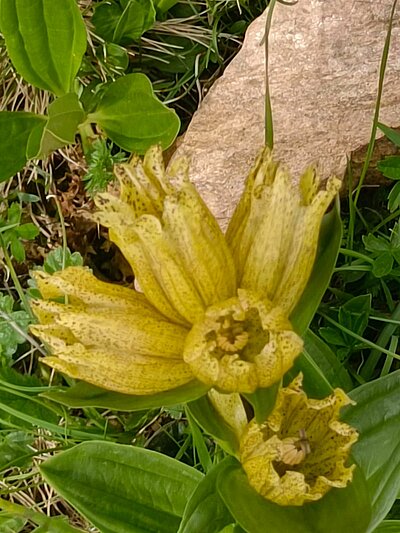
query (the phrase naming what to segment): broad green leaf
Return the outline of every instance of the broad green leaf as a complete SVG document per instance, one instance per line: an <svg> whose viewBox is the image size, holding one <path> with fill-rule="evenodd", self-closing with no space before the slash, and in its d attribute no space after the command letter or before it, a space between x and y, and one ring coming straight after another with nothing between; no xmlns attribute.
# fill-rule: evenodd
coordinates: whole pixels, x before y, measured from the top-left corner
<svg viewBox="0 0 400 533"><path fill-rule="evenodd" d="M179 2L181 0L152 0L154 1L154 5L158 13L164 13L166 12Z"/></svg>
<svg viewBox="0 0 400 533"><path fill-rule="evenodd" d="M400 179L400 156L389 156L382 160L377 163L377 168L382 172L384 176L396 180Z"/></svg>
<svg viewBox="0 0 400 533"><path fill-rule="evenodd" d="M356 405L346 407L343 411L342 419L358 430L360 434L359 440L352 448L352 454L364 473L371 494L372 508L373 513L369 531L373 530L385 517L396 499L400 490L400 441L398 437L400 422L400 370L368 383L352 391L349 395Z"/></svg>
<svg viewBox="0 0 400 533"><path fill-rule="evenodd" d="M118 2L114 1L98 5L95 10L92 20L98 34L107 41L119 44L128 44L132 41L139 39L145 31L149 30L155 24L155 11L152 0L121 0Z"/></svg>
<svg viewBox="0 0 400 533"><path fill-rule="evenodd" d="M218 533L226 526L231 524L234 521L217 490L216 485L217 478L220 472L225 469L225 459L212 469L200 482L191 497L186 506L182 520L178 533Z"/></svg>
<svg viewBox="0 0 400 533"><path fill-rule="evenodd" d="M46 122L46 118L32 113L22 112L12 112L4 111L0 113L0 182L6 180L22 169L28 160L27 152L27 148L31 135L36 131L43 130ZM36 143L36 150L40 144Z"/></svg>
<svg viewBox="0 0 400 533"><path fill-rule="evenodd" d="M131 39L135 40L139 39L145 31L149 30L154 25L156 14L152 0L120 0L123 7L123 12L114 30L113 42L124 44Z"/></svg>
<svg viewBox="0 0 400 533"><path fill-rule="evenodd" d="M399 533L400 531L400 520L386 520L381 523L373 532L374 533Z"/></svg>
<svg viewBox="0 0 400 533"><path fill-rule="evenodd" d="M383 132L388 139L392 141L395 145L400 147L400 133L397 131L381 123L378 123L378 125L379 129Z"/></svg>
<svg viewBox="0 0 400 533"><path fill-rule="evenodd" d="M72 408L93 407L119 410L120 411L138 411L163 406L169 406L187 402L198 398L207 393L208 387L196 381L162 393L152 395L136 396L118 393L105 390L84 382L79 382L75 385L58 391L52 391L41 394L44 397Z"/></svg>
<svg viewBox="0 0 400 533"><path fill-rule="evenodd" d="M26 523L26 519L19 517L15 517L11 514L7 513L0 513L0 529L1 533L20 533L23 529Z"/></svg>
<svg viewBox="0 0 400 533"><path fill-rule="evenodd" d="M111 443L99 442L85 442L42 463L40 470L45 479L64 498L104 533L176 533L187 502L203 477L201 473L183 463L149 450Z"/></svg>
<svg viewBox="0 0 400 533"><path fill-rule="evenodd" d="M266 419L274 407L278 391L282 383L278 382L277 383L267 388L263 388L257 389L254 393L250 394L242 394L252 406L254 411L254 415L258 423L263 423Z"/></svg>
<svg viewBox="0 0 400 533"><path fill-rule="evenodd" d="M1 0L0 9L0 27L4 36L8 53L18 73L22 75L26 81L38 87L52 92L59 96L71 92L73 84L86 49L86 32L83 20L76 0Z"/></svg>
<svg viewBox="0 0 400 533"><path fill-rule="evenodd" d="M318 252L311 276L299 302L290 317L294 330L301 336L305 333L317 309L328 286L337 260L342 237L342 225L340 217L340 203L336 201L335 206L331 211L324 216L320 231Z"/></svg>
<svg viewBox="0 0 400 533"><path fill-rule="evenodd" d="M370 504L366 485L361 472L358 468L353 478L353 482L343 489L332 489L320 500L297 507L291 506L281 506L267 500L257 493L249 484L246 476L239 463L231 459L224 471L220 472L217 482L217 486L222 498L233 516L242 528L249 533L336 533L340 532L365 533L367 529L370 517Z"/></svg>
<svg viewBox="0 0 400 533"><path fill-rule="evenodd" d="M77 95L74 93L69 93L51 102L49 106L48 111L48 119L45 127L43 131L39 149L37 154L31 157L45 158L52 152L66 145L74 143L78 127L85 119L85 114L82 108Z"/></svg>
<svg viewBox="0 0 400 533"><path fill-rule="evenodd" d="M154 94L150 80L142 73L133 73L120 78L110 85L104 94L95 112L89 115L88 120L97 123L114 142L123 149L141 154L145 153L150 146L160 143L163 149L168 148L175 139L180 127L180 121L176 113L168 108L158 100Z"/></svg>
<svg viewBox="0 0 400 533"><path fill-rule="evenodd" d="M236 436L232 428L228 426L224 420L215 409L207 396L204 396L187 404L186 408L198 424L204 431L212 436L221 447L229 453L233 455L237 453L239 444Z"/></svg>

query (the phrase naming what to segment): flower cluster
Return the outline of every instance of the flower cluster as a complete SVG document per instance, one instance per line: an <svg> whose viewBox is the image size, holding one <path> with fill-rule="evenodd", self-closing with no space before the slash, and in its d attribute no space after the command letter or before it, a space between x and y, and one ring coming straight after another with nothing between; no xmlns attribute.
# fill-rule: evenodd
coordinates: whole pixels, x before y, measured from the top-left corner
<svg viewBox="0 0 400 533"><path fill-rule="evenodd" d="M233 216L225 236L189 179L189 168L186 159L179 159L166 170L160 147L152 147L142 159L134 156L128 164L118 165L115 170L120 186L118 195L104 193L97 196L95 220L109 229L109 237L119 248L133 269L140 291L99 281L86 267L71 267L51 275L37 271L34 276L43 298L31 303L39 323L31 329L49 348L51 353L43 362L70 376L116 392L139 395L159 393L198 381L204 384L220 415L228 419L241 443L240 458L252 486L265 497L283 505L298 505L320 498L331 487L342 487L352 478L352 468L345 465L351 444L356 438L355 430L338 421L339 409L348 400L340 390L322 401L306 400L299 378L286 388L281 388L275 408L264 424L249 423L239 393L251 393L279 382L302 350L303 340L294 332L289 319L307 284L315 259L322 217L340 187L340 180L331 177L322 189L315 167L308 167L296 186L287 170L273 160L269 148L262 151L247 179L244 192Z"/></svg>
<svg viewBox="0 0 400 533"><path fill-rule="evenodd" d="M142 293L100 282L87 269L75 267L50 276L43 273L35 274L44 299L34 302L33 308L40 322L32 331L50 347L52 355L43 362L69 375L115 391L133 394L149 394L177 387L196 379L223 392L251 392L279 381L302 350L302 340L293 332L288 316L296 304L308 280L316 253L319 228L323 214L339 188L340 182L334 178L327 182L326 189L319 191L319 181L314 169L310 167L302 177L299 186L294 186L288 172L272 160L271 151L264 149L250 173L244 193L230 224L226 238L189 179L187 159L181 159L165 170L160 147L152 147L142 160L135 156L128 164L116 166L116 174L120 183L119 197L107 192L98 196L96 220L109 229L109 237L120 249L132 267ZM67 298L67 305L51 301L62 296Z"/></svg>

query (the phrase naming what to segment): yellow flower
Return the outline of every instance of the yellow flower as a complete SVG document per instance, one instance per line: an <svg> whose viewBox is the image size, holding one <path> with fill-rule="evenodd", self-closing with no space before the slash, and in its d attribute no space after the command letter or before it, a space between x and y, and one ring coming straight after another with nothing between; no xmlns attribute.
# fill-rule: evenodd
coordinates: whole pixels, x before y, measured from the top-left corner
<svg viewBox="0 0 400 533"><path fill-rule="evenodd" d="M302 388L302 376L300 375L286 388L280 389L274 409L264 424L259 425L254 421L250 422L241 440L240 459L251 485L265 498L281 505L299 506L321 498L333 487L344 488L352 479L352 473L355 466L346 466L349 456L351 445L359 438L356 430L339 420L340 408L351 402L341 389L335 389L333 394L322 400L308 399Z"/></svg>
<svg viewBox="0 0 400 533"><path fill-rule="evenodd" d="M315 193L316 179L307 187L307 178L302 178L301 206L289 176L272 162L269 152L265 151L248 180L245 192L234 217L226 240L217 223L191 183L186 159L180 159L165 170L160 147L152 147L142 160L134 156L129 164L116 166L115 171L120 183L119 196L107 192L97 197L95 219L108 228L110 238L119 248L130 264L143 294L100 282L85 269L76 268L52 275L36 274L45 301L34 302L34 310L42 324L32 329L51 349L53 355L43 361L69 375L108 389L135 394L149 394L170 389L196 379L223 392L252 392L259 387L267 387L278 381L292 365L302 348L302 341L293 331L287 317L294 293L299 296L308 278L314 257L322 214L336 192L336 186L329 186L327 191ZM289 242L288 233L300 234L297 224L305 222L312 238L309 244L304 237ZM287 228L280 214L282 196L287 204L283 208L298 213L290 218L293 227ZM269 271L277 281L275 293L265 290L264 278ZM65 295L67 304L46 301ZM306 258L310 267L304 266L302 245L306 247ZM276 234L278 229L285 245L279 245ZM258 225L266 231L265 235L257 231ZM264 218L273 226L269 231ZM284 283L290 296L286 297ZM258 203L258 193L263 203Z"/></svg>
<svg viewBox="0 0 400 533"><path fill-rule="evenodd" d="M300 298L309 279L316 255L320 226L324 213L341 186L340 180L332 176L327 182L325 189L320 190L320 179L314 167L310 166L300 178L300 183L296 184L288 171L272 159L271 151L266 147L258 158L247 179L245 190L237 207L228 228L226 237L234 257L239 285L256 293L262 298L267 298L289 315Z"/></svg>

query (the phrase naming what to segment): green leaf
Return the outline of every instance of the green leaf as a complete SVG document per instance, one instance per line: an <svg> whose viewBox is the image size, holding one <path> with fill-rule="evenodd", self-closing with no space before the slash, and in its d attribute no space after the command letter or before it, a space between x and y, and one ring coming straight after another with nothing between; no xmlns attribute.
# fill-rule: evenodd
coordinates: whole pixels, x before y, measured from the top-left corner
<svg viewBox="0 0 400 533"><path fill-rule="evenodd" d="M7 513L0 513L0 529L1 533L20 533L23 529L26 523L25 519L21 517L15 517L11 514Z"/></svg>
<svg viewBox="0 0 400 533"><path fill-rule="evenodd" d="M42 385L40 381L32 376L20 374L10 368L0 368L0 378L4 384L0 384L0 414L1 424L31 429L33 423L38 426L44 426L48 423L55 425L59 423L59 418L50 407L46 405L44 401L39 399L33 394L29 392L25 393L19 392L13 385L20 385L27 388ZM7 388L8 384L12 385ZM62 432L62 427L59 431Z"/></svg>
<svg viewBox="0 0 400 533"><path fill-rule="evenodd" d="M154 2L155 7L158 13L162 13L161 14L166 12L179 2L181 0L153 0Z"/></svg>
<svg viewBox="0 0 400 533"><path fill-rule="evenodd" d="M42 513L31 509L25 506L20 505L0 498L0 507L6 510L5 516L13 517L16 524L25 524L27 519L40 527L32 531L36 533L83 533L83 530L75 528L69 525L66 517L62 516L49 517ZM1 514L0 515L0 529L1 533L18 533L20 529L11 529L13 530L2 529Z"/></svg>
<svg viewBox="0 0 400 533"><path fill-rule="evenodd" d="M400 147L400 133L393 129L383 124L378 122L378 126L380 130L384 133L387 138L392 141L395 145Z"/></svg>
<svg viewBox="0 0 400 533"><path fill-rule="evenodd" d="M335 386L339 386L347 390L352 389L352 382L350 377L328 345L309 329L304 336L304 344L303 353L296 360L291 370L286 373L284 380L285 385L291 382L299 372L303 372L304 378L303 385L307 394L316 398L323 398L331 393Z"/></svg>
<svg viewBox="0 0 400 533"><path fill-rule="evenodd" d="M69 93L55 100L49 105L48 112L48 119L45 127L43 131L39 151L31 157L43 158L47 157L50 153L66 145L75 143L75 137L78 127L85 119L85 114L82 108L77 95L74 93Z"/></svg>
<svg viewBox="0 0 400 533"><path fill-rule="evenodd" d="M400 531L400 520L387 520L385 521L384 521L375 529L373 533L399 533Z"/></svg>
<svg viewBox="0 0 400 533"><path fill-rule="evenodd" d="M392 271L393 265L393 256L387 252L382 254L374 260L372 267L372 272L375 277L379 278L383 277L387 275Z"/></svg>
<svg viewBox="0 0 400 533"><path fill-rule="evenodd" d="M397 182L392 188L388 196L388 207L391 213L393 212L400 207L400 182Z"/></svg>
<svg viewBox="0 0 400 533"><path fill-rule="evenodd" d="M18 262L23 262L25 259L25 250L23 245L19 240L13 239L10 244L10 247L11 253L14 259Z"/></svg>
<svg viewBox="0 0 400 533"><path fill-rule="evenodd" d="M217 490L216 485L217 479L221 471L225 469L225 459L212 469L200 482L191 497L186 506L178 533L219 533L225 526L230 525L233 521L232 517Z"/></svg>
<svg viewBox="0 0 400 533"><path fill-rule="evenodd" d="M358 442L352 448L352 454L364 473L371 496L373 513L370 527L370 531L383 520L390 509L400 490L400 441L397 437L400 425L400 371L396 371L384 377L368 383L352 391L349 395L356 405L346 407L343 411L342 419L358 430L360 434Z"/></svg>
<svg viewBox="0 0 400 533"><path fill-rule="evenodd" d="M383 174L385 176L389 178L397 180L400 179L400 156L389 156L382 160L377 163L377 167Z"/></svg>
<svg viewBox="0 0 400 533"><path fill-rule="evenodd" d="M384 252L389 252L390 248L389 242L385 239L381 237L377 237L372 234L368 234L367 236L363 236L363 242L366 250L372 252L376 254L380 254Z"/></svg>
<svg viewBox="0 0 400 533"><path fill-rule="evenodd" d="M270 387L266 388L261 388L257 389L254 393L250 394L242 394L252 406L254 411L254 416L258 423L263 423L274 408L277 394L281 385L279 381Z"/></svg>
<svg viewBox="0 0 400 533"><path fill-rule="evenodd" d="M176 113L168 108L155 97L150 80L143 73L133 73L120 78L110 85L104 94L95 112L87 118L92 122L96 122L117 145L126 150L142 154L151 146L159 142L164 150L171 145L177 136L180 126L180 121Z"/></svg>
<svg viewBox="0 0 400 533"><path fill-rule="evenodd" d="M155 24L155 11L152 0L120 0L120 4L115 2L102 4L96 7L92 20L98 34L106 40L119 44L128 44L132 41L139 39L145 31L149 30Z"/></svg>
<svg viewBox="0 0 400 533"><path fill-rule="evenodd" d="M317 309L328 286L337 260L342 237L342 225L340 217L340 203L337 201L334 208L324 216L320 231L318 252L311 276L299 302L290 317L294 330L301 336L305 333Z"/></svg>
<svg viewBox="0 0 400 533"><path fill-rule="evenodd" d="M27 224L20 225L16 230L17 233L20 238L26 240L31 240L35 238L39 233L39 231L37 227L32 223L25 223Z"/></svg>
<svg viewBox="0 0 400 533"><path fill-rule="evenodd" d="M26 338L23 334L27 332L31 319L27 312L21 310L17 311L13 311L14 302L11 296L0 294L0 351L3 357L10 360L17 350L17 346L26 342Z"/></svg>
<svg viewBox="0 0 400 533"><path fill-rule="evenodd" d="M237 453L239 445L238 438L232 429L218 413L215 409L207 396L204 396L187 404L186 408L197 423L205 432L212 436L215 441L225 450L233 456Z"/></svg>
<svg viewBox="0 0 400 533"><path fill-rule="evenodd" d="M46 461L40 467L41 473L49 484L64 498L104 533L176 533L187 502L203 477L201 473L184 464L155 452L145 449L105 442L85 442Z"/></svg>
<svg viewBox="0 0 400 533"><path fill-rule="evenodd" d="M26 466L31 460L32 448L29 446L33 444L33 437L22 431L15 431L7 434L3 437L0 443L0 471L7 467Z"/></svg>
<svg viewBox="0 0 400 533"><path fill-rule="evenodd" d="M332 388L339 387L347 391L351 390L353 386L352 380L347 370L338 360L335 354L323 340L310 330L308 330L304 338L305 348L306 353L310 356L321 371ZM305 384L310 381L305 372L304 378L306 391L311 395L313 395L312 387L313 388L317 389L317 385L315 382L311 383ZM325 393L329 394L328 388Z"/></svg>
<svg viewBox="0 0 400 533"><path fill-rule="evenodd" d="M366 533L370 517L370 504L366 485L360 470L356 469L352 482L344 489L332 489L320 500L297 507L291 506L281 506L267 500L257 493L249 484L246 475L238 462L231 460L217 478L217 486L222 498L233 516L243 529L249 533L293 533L336 533L341 531L346 532L351 528L351 533Z"/></svg>
<svg viewBox="0 0 400 533"><path fill-rule="evenodd" d="M362 336L368 324L369 318L371 311L371 297L370 293L365 295L361 295L350 299L344 305L340 307L338 315L338 320L341 325L357 334L357 335ZM343 336L346 341L345 346L351 346L356 344L359 342L348 334L344 333Z"/></svg>
<svg viewBox="0 0 400 533"><path fill-rule="evenodd" d="M344 339L340 330L329 326L330 327L323 327L319 328L319 333L326 342L335 346L346 346L348 341Z"/></svg>
<svg viewBox="0 0 400 533"><path fill-rule="evenodd" d="M70 266L83 266L83 258L79 252L72 252L67 248L65 250L61 247L59 247L49 252L44 261L43 268L44 271L50 274L54 273Z"/></svg>
<svg viewBox="0 0 400 533"><path fill-rule="evenodd" d="M72 408L93 407L111 409L122 411L138 411L163 406L169 406L187 402L195 399L206 394L209 388L200 382L193 381L180 387L162 393L151 395L137 396L118 393L105 390L84 382L79 382L75 385L58 391L52 391L41 394L44 397Z"/></svg>
<svg viewBox="0 0 400 533"><path fill-rule="evenodd" d="M8 53L18 73L22 75L26 81L42 89L50 91L59 96L72 91L74 81L86 49L86 29L76 0L32 0L28 2L24 0L2 0L0 6L0 27L4 36Z"/></svg>
<svg viewBox="0 0 400 533"><path fill-rule="evenodd" d="M43 117L32 113L4 111L0 113L0 182L6 180L22 169L28 160L26 153L30 137L36 128L43 129L47 120ZM38 143L36 147L38 150Z"/></svg>

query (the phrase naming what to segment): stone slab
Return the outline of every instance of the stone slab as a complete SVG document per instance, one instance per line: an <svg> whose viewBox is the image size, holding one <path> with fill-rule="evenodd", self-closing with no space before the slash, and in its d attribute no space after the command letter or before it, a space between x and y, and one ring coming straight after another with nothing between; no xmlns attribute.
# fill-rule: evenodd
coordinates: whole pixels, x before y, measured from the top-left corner
<svg viewBox="0 0 400 533"><path fill-rule="evenodd" d="M393 0L300 0L295 6L276 5L270 40L270 78L275 130L275 152L277 157L285 162L296 177L309 162L317 162L324 177L334 173L342 177L346 167L346 156L368 143L377 92L379 68ZM261 43L264 34L265 14L249 26L242 49L205 97L175 155L188 154L192 160L192 178L209 206L224 228L241 193L245 176L264 141L264 48ZM382 122L394 127L400 125L400 10L396 10L391 48L386 75L380 118Z"/></svg>

